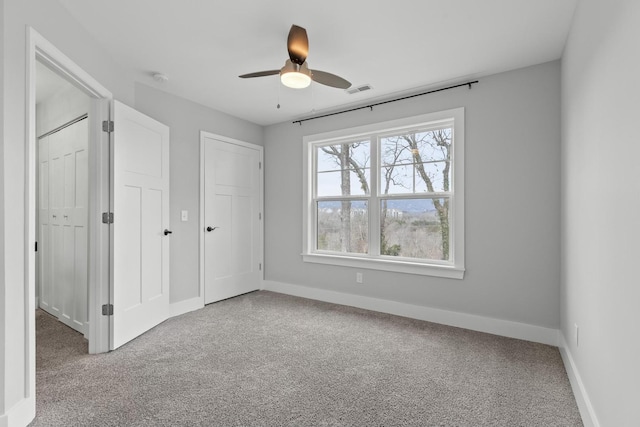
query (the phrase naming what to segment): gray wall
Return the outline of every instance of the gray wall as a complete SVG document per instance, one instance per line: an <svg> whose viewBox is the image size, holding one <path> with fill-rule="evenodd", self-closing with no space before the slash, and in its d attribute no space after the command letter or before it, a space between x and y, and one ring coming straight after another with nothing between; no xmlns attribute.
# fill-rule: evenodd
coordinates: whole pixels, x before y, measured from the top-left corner
<svg viewBox="0 0 640 427"><path fill-rule="evenodd" d="M146 114L169 126L171 134L170 157L170 209L172 234L171 239L170 275L171 284L170 301L174 303L199 296L199 236L200 140L200 129L209 132L255 144L262 145L263 127L208 108L143 84L137 83L135 87L135 107ZM181 210L189 210L189 222L181 222L180 217Z"/></svg>
<svg viewBox="0 0 640 427"><path fill-rule="evenodd" d="M265 278L269 280L479 315L557 329L560 325L559 302L560 262L560 62L557 61L483 78L470 90L463 88L376 107L372 112L364 110L298 124L284 123L265 128ZM370 270L364 272L364 284L355 284L355 269L306 263L302 263L302 139L305 135L448 109L465 106L466 124L465 158L466 164L466 272L464 280L447 279Z"/></svg>
<svg viewBox="0 0 640 427"><path fill-rule="evenodd" d="M7 244L5 234L5 213L6 207L4 187L6 183L5 175L0 172L0 324L7 325L7 309L6 311L7 300L5 296L7 288L5 283L6 279L5 258L6 254L5 247ZM0 0L0 41L0 101L0 136L0 170L4 171L5 163L5 104L4 100L6 99L4 83L5 79L5 30L5 4L4 0ZM5 395L4 386L0 392L0 417L4 416L7 411L8 403L16 401L16 395ZM6 371L6 360L10 353L3 350L0 353L0 383L4 385L9 380ZM7 335L5 326L0 329L0 348L4 349L9 344L10 340L15 340L15 335L24 336L23 331ZM24 321L12 322L12 327L24 327ZM19 387L18 392L23 391L23 387ZM16 381L16 375L11 379ZM23 370L20 374L24 374L24 365ZM22 349L18 353L23 354ZM11 369L16 369L12 365Z"/></svg>
<svg viewBox="0 0 640 427"><path fill-rule="evenodd" d="M640 290L637 267L640 256L640 180L638 130L640 114L640 90L636 84L640 71L638 43L640 39L640 3L636 0L617 0L613 1L583 0L578 5L562 63L563 188L562 223L562 332L595 415L601 426L637 426L640 419L640 368L640 344L638 330L640 323ZM576 345L575 324L579 326L579 345Z"/></svg>

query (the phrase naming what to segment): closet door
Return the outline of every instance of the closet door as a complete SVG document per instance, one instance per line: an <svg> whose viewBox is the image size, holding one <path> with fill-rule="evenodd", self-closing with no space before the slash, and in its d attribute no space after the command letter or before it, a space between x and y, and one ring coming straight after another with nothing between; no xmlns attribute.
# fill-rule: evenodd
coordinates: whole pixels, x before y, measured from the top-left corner
<svg viewBox="0 0 640 427"><path fill-rule="evenodd" d="M51 232L50 196L50 176L52 169L50 166L49 151L49 136L44 136L38 140L39 148L38 152L39 156L38 183L39 188L38 197L38 202L39 206L38 211L38 242L39 290L39 307L57 317L59 311L53 301L54 292L52 288L51 271Z"/></svg>
<svg viewBox="0 0 640 427"><path fill-rule="evenodd" d="M64 305L64 278L62 277L65 271L63 253L64 253L63 240L62 219L64 184L64 158L62 144L63 140L52 133L48 138L49 164L50 165L49 174L49 238L48 253L43 253L43 257L48 258L49 268L49 288L51 292L50 297L50 313L60 318L61 305Z"/></svg>
<svg viewBox="0 0 640 427"><path fill-rule="evenodd" d="M65 280L65 301L61 315L61 320L80 332L85 333L85 325L87 320L88 262L87 254L88 250L87 212L88 194L88 157L87 153L88 141L88 120L84 119L70 126L59 132L64 139L64 186L62 219L63 225Z"/></svg>
<svg viewBox="0 0 640 427"><path fill-rule="evenodd" d="M52 314L56 315L62 322L84 334L86 329L88 300L88 256L87 208L88 198L88 122L85 118L50 135L47 141L41 138L41 175L40 208L42 217L48 211L48 224L41 226L42 253L41 257L41 307ZM47 205L42 202L46 186L44 154L47 149L49 154L48 209L43 208Z"/></svg>

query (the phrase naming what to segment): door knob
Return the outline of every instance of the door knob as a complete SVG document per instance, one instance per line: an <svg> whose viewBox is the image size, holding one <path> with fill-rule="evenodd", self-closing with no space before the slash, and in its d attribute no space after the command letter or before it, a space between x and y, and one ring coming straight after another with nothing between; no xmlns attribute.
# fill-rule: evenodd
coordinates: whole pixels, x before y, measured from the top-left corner
<svg viewBox="0 0 640 427"><path fill-rule="evenodd" d="M214 227L208 226L206 229L207 232L211 232L218 228L219 227Z"/></svg>
<svg viewBox="0 0 640 427"><path fill-rule="evenodd" d="M172 234L172 231L168 230L169 229L165 229L164 232L165 237L167 235Z"/></svg>

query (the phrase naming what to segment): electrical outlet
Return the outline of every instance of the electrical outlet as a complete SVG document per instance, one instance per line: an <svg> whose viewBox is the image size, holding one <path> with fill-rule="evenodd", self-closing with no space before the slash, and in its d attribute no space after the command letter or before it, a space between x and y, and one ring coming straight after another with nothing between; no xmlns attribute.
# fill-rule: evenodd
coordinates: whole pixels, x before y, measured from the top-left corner
<svg viewBox="0 0 640 427"><path fill-rule="evenodd" d="M574 324L575 328L575 342L577 348L579 345L579 326L576 324Z"/></svg>
<svg viewBox="0 0 640 427"><path fill-rule="evenodd" d="M185 222L188 221L188 211L186 210L182 210L181 213L181 221Z"/></svg>
<svg viewBox="0 0 640 427"><path fill-rule="evenodd" d="M363 274L361 272L357 272L356 275L356 282L359 283L363 283Z"/></svg>

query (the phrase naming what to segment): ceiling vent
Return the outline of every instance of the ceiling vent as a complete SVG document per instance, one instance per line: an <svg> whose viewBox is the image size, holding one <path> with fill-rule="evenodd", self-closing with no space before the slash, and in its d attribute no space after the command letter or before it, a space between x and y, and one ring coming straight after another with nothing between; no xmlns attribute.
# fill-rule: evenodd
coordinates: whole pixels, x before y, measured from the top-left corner
<svg viewBox="0 0 640 427"><path fill-rule="evenodd" d="M365 91L370 90L372 89L371 85L367 84L356 87L352 87L348 89L346 89L346 92L350 94L353 94Z"/></svg>

